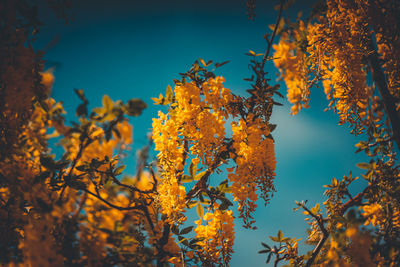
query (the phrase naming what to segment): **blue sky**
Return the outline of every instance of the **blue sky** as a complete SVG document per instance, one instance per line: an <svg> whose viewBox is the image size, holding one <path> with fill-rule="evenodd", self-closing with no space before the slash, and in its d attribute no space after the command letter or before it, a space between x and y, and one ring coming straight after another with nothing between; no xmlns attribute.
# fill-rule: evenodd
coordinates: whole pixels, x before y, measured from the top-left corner
<svg viewBox="0 0 400 267"><path fill-rule="evenodd" d="M142 98L149 106L142 116L131 120L134 127L134 138L137 148L146 144L146 135L151 129L151 119L156 116L160 107L153 105L151 98L165 92L167 85L173 85L173 79L179 78L178 73L186 71L198 57L219 62L230 59L230 63L219 69L217 74L226 77L226 86L236 94L244 95L248 84L241 79L249 76L248 57L244 55L249 49L262 53L266 47L263 37L269 25L275 22L277 13L273 8L277 1L267 1L258 4L256 21L247 20L245 0L237 1L148 1L136 1L73 1L71 12L75 17L68 27L47 13L37 47L44 47L57 35L61 40L47 52L45 58L49 67L57 63L55 74L56 81L51 95L57 100L62 100L71 118L79 101L72 88L83 88L92 107L100 106L102 95L107 94L114 100L136 98ZM277 191L267 208L260 202L256 215L258 231L242 229L239 219L236 223L237 238L235 242L235 251L231 266L263 266L265 257L256 253L261 249L260 242L267 241L268 235L275 235L280 228L286 236L304 237L306 228L303 215L292 211L295 201L309 200L310 205L324 201L322 185L330 183L333 177L340 179L352 170L355 175L360 174L355 164L364 160L363 155L354 154L354 145L358 139L350 135L347 126L337 126L338 118L332 111L322 112L328 103L321 89L313 88L311 94L310 109L301 111L297 116L290 116L289 111L290 107L286 100L280 100L286 105L275 108L272 122L278 124L275 133L277 165L275 184ZM298 1L289 14L296 14L299 8L309 8L309 1ZM272 81L276 79L277 71L271 63L268 67ZM134 165L127 158L128 170L134 170ZM281 92L285 95L287 90L282 83ZM352 189L357 192L357 185Z"/></svg>

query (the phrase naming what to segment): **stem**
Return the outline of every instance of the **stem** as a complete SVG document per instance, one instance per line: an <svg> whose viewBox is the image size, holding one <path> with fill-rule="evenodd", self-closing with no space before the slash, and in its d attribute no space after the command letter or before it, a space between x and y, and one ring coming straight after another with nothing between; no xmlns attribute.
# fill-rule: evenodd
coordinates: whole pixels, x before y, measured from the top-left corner
<svg viewBox="0 0 400 267"><path fill-rule="evenodd" d="M307 211L317 222L320 229L323 235L314 249L311 256L306 263L306 265L304 266L308 267L312 265L314 263L315 259L319 253L329 236L329 232L326 229L324 224L324 220L321 215L317 215L310 211L305 205L301 205L303 209Z"/></svg>
<svg viewBox="0 0 400 267"><path fill-rule="evenodd" d="M263 70L267 59L271 49L273 42L274 39L278 28L280 23L281 18L283 9L283 0L281 0L280 3L280 7L278 16L273 33L270 39L266 38L268 43L268 46L265 54L264 54L262 63L261 68Z"/></svg>
<svg viewBox="0 0 400 267"><path fill-rule="evenodd" d="M304 206L302 206L305 210L309 212L310 215L316 219L317 219L318 224L323 234L322 238L320 240L314 249L311 256L306 263L305 267L310 267L314 262L316 257L319 253L328 238L330 234L326 229L323 224L324 220L316 215L312 213ZM339 214L342 216L349 208L358 204L359 204L366 193L370 188L370 186L367 186L363 191L357 194L354 198L350 198L346 203L344 203L340 209Z"/></svg>
<svg viewBox="0 0 400 267"><path fill-rule="evenodd" d="M329 236L329 234L327 231L326 234L325 232L315 248L314 249L312 254L309 260L307 261L305 266L307 267L311 266L314 262L316 257L319 253L323 246Z"/></svg>

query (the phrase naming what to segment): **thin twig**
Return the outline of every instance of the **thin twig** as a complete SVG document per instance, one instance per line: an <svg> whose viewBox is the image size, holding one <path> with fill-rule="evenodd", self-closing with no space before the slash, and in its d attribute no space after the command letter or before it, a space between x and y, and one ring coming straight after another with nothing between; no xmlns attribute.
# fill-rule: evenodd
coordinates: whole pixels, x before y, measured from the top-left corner
<svg viewBox="0 0 400 267"><path fill-rule="evenodd" d="M263 57L262 63L261 65L261 69L264 69L264 66L266 62L272 46L273 42L274 39L277 32L277 30L279 26L283 10L283 0L281 0L280 3L280 7L278 16L273 33L270 39L266 38L268 43L268 46L266 51Z"/></svg>

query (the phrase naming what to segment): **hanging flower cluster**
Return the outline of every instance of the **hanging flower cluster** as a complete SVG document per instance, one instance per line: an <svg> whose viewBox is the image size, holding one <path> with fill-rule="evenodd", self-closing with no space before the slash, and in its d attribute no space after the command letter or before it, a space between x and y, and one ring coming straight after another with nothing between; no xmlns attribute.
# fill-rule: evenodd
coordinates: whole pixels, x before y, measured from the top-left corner
<svg viewBox="0 0 400 267"><path fill-rule="evenodd" d="M237 165L232 171L228 176L229 180L233 182L232 187L232 191L235 201L238 201L239 206L240 216L246 221L251 218L251 214L257 206L256 203L258 196L256 192L258 185L265 196L266 200L268 197L268 193L273 186L272 182L268 177L273 177L276 164L274 153L274 142L269 138L265 138L270 134L270 130L260 118L256 118L252 115L249 115L246 120L240 119L238 123L232 121L233 141L233 147L236 153L236 157L235 161Z"/></svg>
<svg viewBox="0 0 400 267"><path fill-rule="evenodd" d="M333 0L327 0L327 16L319 16L317 22L305 26L303 21L299 21L298 27L292 30L291 35L285 32L281 35L280 43L274 46L274 63L280 70L288 88L288 99L293 105L291 113L295 114L303 107L308 107L309 90L318 80L322 80L323 87L332 108L339 114L340 124L349 122L355 126L359 124L370 102L372 91L367 82L366 59L370 52L370 35L365 12L351 1Z"/></svg>
<svg viewBox="0 0 400 267"><path fill-rule="evenodd" d="M309 98L308 69L305 61L306 57L305 52L300 49L297 49L296 43L291 41L288 33L283 33L279 43L273 45L275 52L273 56L274 57L273 61L275 65L279 69L288 89L287 94L288 101L292 104L291 111L293 115L297 114L301 108L309 108ZM300 22L299 26L299 30L294 33L296 39L300 39L300 34L306 30L303 22Z"/></svg>
<svg viewBox="0 0 400 267"><path fill-rule="evenodd" d="M196 223L197 227L195 229L196 237L202 239L199 243L201 247L200 253L204 259L205 262L211 262L220 266L226 266L229 262L234 249L232 249L234 242L234 218L232 215L232 210L225 211L217 210L213 213L206 213L203 218L200 218ZM203 220L207 222L207 225L202 225Z"/></svg>

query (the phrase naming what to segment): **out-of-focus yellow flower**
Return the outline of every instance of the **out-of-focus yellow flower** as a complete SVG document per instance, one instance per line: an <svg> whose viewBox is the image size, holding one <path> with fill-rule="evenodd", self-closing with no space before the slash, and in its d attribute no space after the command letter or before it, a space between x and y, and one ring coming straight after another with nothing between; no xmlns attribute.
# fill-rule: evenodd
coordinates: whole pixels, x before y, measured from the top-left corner
<svg viewBox="0 0 400 267"><path fill-rule="evenodd" d="M40 73L42 78L41 82L44 86L46 90L46 95L49 96L50 96L51 92L51 90L53 86L55 79L55 77L53 73L52 69L50 69L45 72Z"/></svg>

